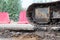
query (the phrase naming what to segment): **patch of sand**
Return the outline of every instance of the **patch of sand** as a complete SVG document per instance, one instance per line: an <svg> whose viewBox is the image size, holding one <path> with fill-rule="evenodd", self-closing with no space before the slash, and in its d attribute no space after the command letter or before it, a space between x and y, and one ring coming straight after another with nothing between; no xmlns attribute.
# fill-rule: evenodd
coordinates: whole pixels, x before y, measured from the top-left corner
<svg viewBox="0 0 60 40"><path fill-rule="evenodd" d="M30 34L26 34L28 35L22 35L18 37L15 37L14 36L15 40L41 40L43 39L39 36L32 34L34 35Z"/></svg>

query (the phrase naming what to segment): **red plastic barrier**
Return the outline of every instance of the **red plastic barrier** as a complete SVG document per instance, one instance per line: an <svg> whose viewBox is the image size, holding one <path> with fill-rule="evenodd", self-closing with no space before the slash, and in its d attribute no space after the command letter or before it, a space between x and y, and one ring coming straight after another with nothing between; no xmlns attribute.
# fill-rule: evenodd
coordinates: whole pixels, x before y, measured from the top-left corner
<svg viewBox="0 0 60 40"><path fill-rule="evenodd" d="M26 16L26 11L21 11L19 16L19 20L18 23L21 24L28 24L29 23Z"/></svg>
<svg viewBox="0 0 60 40"><path fill-rule="evenodd" d="M6 24L10 23L10 21L9 16L7 12L0 12L0 24Z"/></svg>

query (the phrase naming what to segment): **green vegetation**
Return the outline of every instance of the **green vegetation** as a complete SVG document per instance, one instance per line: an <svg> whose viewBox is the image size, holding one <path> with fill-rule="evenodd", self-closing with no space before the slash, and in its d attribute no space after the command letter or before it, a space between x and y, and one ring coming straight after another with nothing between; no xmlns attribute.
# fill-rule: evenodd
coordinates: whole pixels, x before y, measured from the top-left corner
<svg viewBox="0 0 60 40"><path fill-rule="evenodd" d="M18 19L19 14L22 8L21 5L21 0L0 0L0 12L8 12L10 17L10 19L14 20L15 21L19 20Z"/></svg>

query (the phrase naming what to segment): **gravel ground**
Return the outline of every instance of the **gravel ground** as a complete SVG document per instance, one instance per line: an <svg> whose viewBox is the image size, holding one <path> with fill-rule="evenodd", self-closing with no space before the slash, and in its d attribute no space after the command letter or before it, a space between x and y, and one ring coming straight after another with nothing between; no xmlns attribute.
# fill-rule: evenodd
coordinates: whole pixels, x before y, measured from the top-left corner
<svg viewBox="0 0 60 40"><path fill-rule="evenodd" d="M0 40L41 40L43 39L39 36L34 34L23 34L25 35L21 35L17 37L7 38L0 38Z"/></svg>
<svg viewBox="0 0 60 40"><path fill-rule="evenodd" d="M27 33L23 32L25 33L19 32L11 31L11 32L7 30L6 31L0 32L0 40L42 40L42 37L39 36L33 33Z"/></svg>
<svg viewBox="0 0 60 40"><path fill-rule="evenodd" d="M60 40L60 33L55 32L57 33L51 32L52 33L46 32L39 31L41 32L36 31L38 32L28 33L17 32L11 31L11 32L7 30L3 32L0 32L0 40ZM40 36L39 37L39 35L40 35Z"/></svg>

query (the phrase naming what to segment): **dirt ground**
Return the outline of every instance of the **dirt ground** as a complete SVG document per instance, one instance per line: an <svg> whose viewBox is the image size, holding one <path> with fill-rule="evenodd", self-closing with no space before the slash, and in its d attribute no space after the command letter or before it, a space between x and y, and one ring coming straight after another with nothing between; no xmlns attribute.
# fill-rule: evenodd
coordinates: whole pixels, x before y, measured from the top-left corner
<svg viewBox="0 0 60 40"><path fill-rule="evenodd" d="M22 35L18 37L14 37L15 40L42 40L42 38L40 36L36 35L32 34L34 35L29 34L27 35Z"/></svg>

